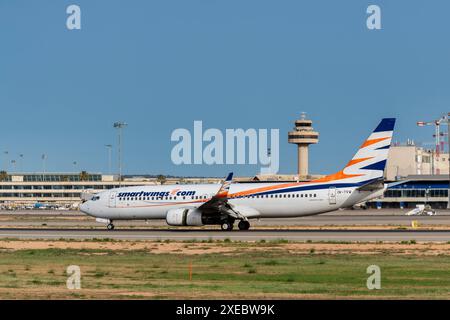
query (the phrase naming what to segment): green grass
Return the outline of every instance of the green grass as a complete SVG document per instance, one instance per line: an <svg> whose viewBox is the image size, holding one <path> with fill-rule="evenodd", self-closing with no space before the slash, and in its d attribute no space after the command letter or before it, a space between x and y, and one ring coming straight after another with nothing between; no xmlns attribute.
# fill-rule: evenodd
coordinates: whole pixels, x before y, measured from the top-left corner
<svg viewBox="0 0 450 320"><path fill-rule="evenodd" d="M379 297L392 298L449 298L450 278L450 256L378 255L363 255L341 254L336 255L316 254L299 254L287 253L281 248L276 247L263 252L247 252L230 255L220 254L206 254L191 256L181 254L154 254L140 250L129 251L53 249L40 250L0 251L0 299L9 298L150 298L220 298L224 297L245 298L268 298L276 296L289 298L318 297L330 298L337 297L375 298ZM70 265L78 265L81 269L82 290L77 291L66 290L66 268ZM380 266L382 290L368 290L366 286L367 277L366 268L373 264ZM189 281L189 266L192 262L192 281Z"/></svg>

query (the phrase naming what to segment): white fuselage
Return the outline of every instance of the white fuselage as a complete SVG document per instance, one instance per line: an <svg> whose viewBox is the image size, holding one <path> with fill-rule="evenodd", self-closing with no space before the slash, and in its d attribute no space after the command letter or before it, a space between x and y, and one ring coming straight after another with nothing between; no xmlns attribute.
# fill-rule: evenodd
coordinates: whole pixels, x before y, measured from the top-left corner
<svg viewBox="0 0 450 320"><path fill-rule="evenodd" d="M142 186L114 189L97 194L80 206L81 211L95 217L109 220L128 219L165 219L169 225L194 226L208 224L220 224L223 230L231 230L235 220L239 220L238 226L240 230L248 230L250 225L247 219L256 218L299 217L323 213L351 206L381 196L387 186L381 186L396 118L384 118L358 149L356 153L343 169L335 173L307 182L291 183L232 183L232 172L228 175L223 184ZM110 221L107 228L115 228Z"/></svg>
<svg viewBox="0 0 450 320"><path fill-rule="evenodd" d="M228 202L242 214L249 219L253 218L298 217L323 213L350 206L382 195L383 189L376 192L360 191L354 186L344 186L314 185L308 184L308 190L292 190L297 186L302 186L302 184L291 184L286 188L277 188L287 184L273 183L236 183L231 185L229 192ZM93 199L82 204L80 210L94 217L113 220L152 219L165 219L168 211L172 209L185 208L197 208L212 198L220 188L220 184L206 184L196 185L178 185L142 186L114 189L97 194Z"/></svg>

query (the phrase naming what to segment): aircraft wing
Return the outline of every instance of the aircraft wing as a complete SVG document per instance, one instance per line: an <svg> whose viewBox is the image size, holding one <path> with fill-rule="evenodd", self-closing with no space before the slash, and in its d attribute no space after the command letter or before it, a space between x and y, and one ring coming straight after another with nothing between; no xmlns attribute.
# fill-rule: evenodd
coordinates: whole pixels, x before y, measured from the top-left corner
<svg viewBox="0 0 450 320"><path fill-rule="evenodd" d="M259 212L253 208L241 206L237 206L231 205L228 201L228 194L232 180L233 173L229 173L227 177L219 190L215 196L214 196L208 201L202 204L198 209L204 213L208 215L227 215L232 217L236 219L245 219L248 217L256 217L261 216Z"/></svg>
<svg viewBox="0 0 450 320"><path fill-rule="evenodd" d="M218 192L208 201L202 204L198 209L207 214L212 213L225 212L231 208L228 202L228 194L232 180L233 174L231 171L228 175Z"/></svg>

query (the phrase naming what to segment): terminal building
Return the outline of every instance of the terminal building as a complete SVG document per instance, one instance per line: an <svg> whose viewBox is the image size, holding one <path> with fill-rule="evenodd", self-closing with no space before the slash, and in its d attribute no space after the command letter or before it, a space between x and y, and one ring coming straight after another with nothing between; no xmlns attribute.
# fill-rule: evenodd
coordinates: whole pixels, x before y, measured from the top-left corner
<svg viewBox="0 0 450 320"><path fill-rule="evenodd" d="M401 181L405 181L388 188L383 197L369 202L367 205L373 208L414 208L418 204L427 204L436 209L443 209L447 208L448 199L449 181L448 175L411 175L402 179Z"/></svg>
<svg viewBox="0 0 450 320"><path fill-rule="evenodd" d="M82 198L82 193L95 193L114 188L130 186L166 184L189 183L211 183L218 182L222 179L216 178L187 178L147 176L125 176L120 183L117 175L106 175L99 173L89 173L85 172L77 173L10 173L0 172L0 205L4 207L10 207L29 206L38 203L53 204L61 206L71 206L79 204Z"/></svg>
<svg viewBox="0 0 450 320"><path fill-rule="evenodd" d="M418 204L428 204L433 208L440 209L447 208L449 184L449 153L438 153L433 149L429 149L418 146L410 139L404 144L394 144L389 151L389 156L386 167L385 178L387 183L404 181L391 187L387 190L382 198L369 202L367 206L381 208L413 208Z"/></svg>
<svg viewBox="0 0 450 320"><path fill-rule="evenodd" d="M433 149L429 149L418 146L411 139L404 144L395 143L389 150L389 157L386 170L386 179L389 181L399 180L410 175L449 175L449 157L448 153L438 153Z"/></svg>

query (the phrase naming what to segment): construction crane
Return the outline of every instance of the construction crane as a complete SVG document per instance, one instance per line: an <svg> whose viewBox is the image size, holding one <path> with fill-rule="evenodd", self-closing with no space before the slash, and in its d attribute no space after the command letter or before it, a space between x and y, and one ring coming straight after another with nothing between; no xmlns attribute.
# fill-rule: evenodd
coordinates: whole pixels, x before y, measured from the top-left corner
<svg viewBox="0 0 450 320"><path fill-rule="evenodd" d="M449 155L448 153L447 159L449 166L449 181L448 196L447 209L450 209L450 111L437 120L430 122L422 121L418 121L417 124L419 126L424 126L435 125L435 132L434 136L436 140L435 144L436 146L436 153L438 157L441 150L444 151L444 143L441 144L441 139L446 133L441 134L440 129L441 124L447 125L447 134L446 132L447 138L448 149ZM434 170L433 173L434 175Z"/></svg>
<svg viewBox="0 0 450 320"><path fill-rule="evenodd" d="M446 124L448 120L446 116L444 116L439 119L434 121L429 122L423 121L419 121L418 120L417 125L421 127L426 126L435 126L435 132L432 137L435 137L435 148L436 156L438 157L441 152L442 150L443 152L443 145L441 145L441 138L443 135L440 131L440 127L441 123L445 123Z"/></svg>

